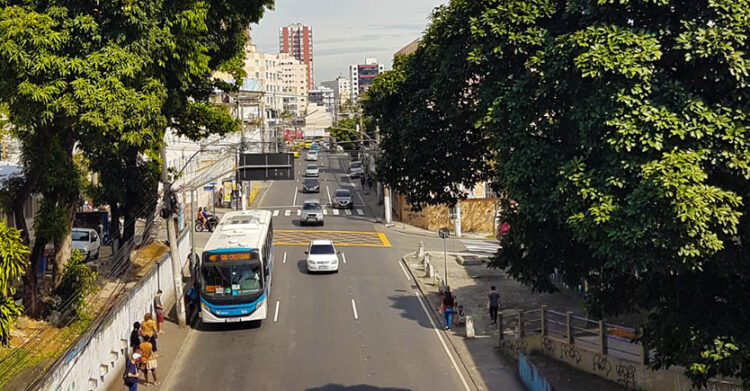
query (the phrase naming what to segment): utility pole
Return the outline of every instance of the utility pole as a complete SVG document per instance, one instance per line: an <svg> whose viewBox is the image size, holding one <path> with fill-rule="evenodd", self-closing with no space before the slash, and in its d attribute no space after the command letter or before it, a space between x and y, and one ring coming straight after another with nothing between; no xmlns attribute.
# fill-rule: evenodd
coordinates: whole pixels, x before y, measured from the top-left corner
<svg viewBox="0 0 750 391"><path fill-rule="evenodd" d="M173 275L173 280L176 303L176 309L179 327L186 327L186 315L183 297L182 276L182 268L178 252L175 221L173 216L174 210L173 196L171 188L171 183L169 182L166 146L161 148L162 168L162 179L164 190L163 207L166 212L162 214L166 221L171 260Z"/></svg>

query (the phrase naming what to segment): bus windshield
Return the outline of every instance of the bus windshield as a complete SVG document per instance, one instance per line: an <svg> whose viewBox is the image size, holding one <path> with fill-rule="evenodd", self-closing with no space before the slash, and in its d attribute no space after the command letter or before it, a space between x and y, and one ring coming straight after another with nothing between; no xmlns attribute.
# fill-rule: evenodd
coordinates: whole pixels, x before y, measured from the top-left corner
<svg viewBox="0 0 750 391"><path fill-rule="evenodd" d="M216 263L204 264L201 271L201 286L202 294L208 297L218 299L228 299L257 294L262 291L263 287L262 267L260 261Z"/></svg>

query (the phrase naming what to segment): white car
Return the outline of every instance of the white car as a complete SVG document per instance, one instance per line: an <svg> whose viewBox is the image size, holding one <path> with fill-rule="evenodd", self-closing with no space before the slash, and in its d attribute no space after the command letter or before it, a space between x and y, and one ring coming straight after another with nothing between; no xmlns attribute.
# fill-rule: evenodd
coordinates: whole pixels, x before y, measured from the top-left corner
<svg viewBox="0 0 750 391"><path fill-rule="evenodd" d="M319 154L317 150L308 150L306 154L306 160L309 161L318 161L319 157Z"/></svg>
<svg viewBox="0 0 750 391"><path fill-rule="evenodd" d="M359 178L364 172L364 168L361 162L359 161L351 161L349 169L349 173L350 177L355 178Z"/></svg>
<svg viewBox="0 0 750 391"><path fill-rule="evenodd" d="M311 164L306 167L305 173L307 177L318 177L319 175L319 169L317 165Z"/></svg>
<svg viewBox="0 0 750 391"><path fill-rule="evenodd" d="M72 249L76 249L79 250L82 256L83 260L97 259L99 256L101 244L100 238L96 231L97 230L86 228L72 228Z"/></svg>
<svg viewBox="0 0 750 391"><path fill-rule="evenodd" d="M312 240L309 245L308 249L305 253L307 254L307 267L308 273L328 271L338 272L339 267L338 252L335 248L331 240Z"/></svg>

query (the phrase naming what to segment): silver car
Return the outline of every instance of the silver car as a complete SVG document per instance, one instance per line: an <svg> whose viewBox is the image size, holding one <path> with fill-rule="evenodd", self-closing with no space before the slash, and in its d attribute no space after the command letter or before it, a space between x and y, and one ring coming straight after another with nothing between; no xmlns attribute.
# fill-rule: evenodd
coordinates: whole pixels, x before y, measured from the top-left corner
<svg viewBox="0 0 750 391"><path fill-rule="evenodd" d="M305 173L307 177L318 177L319 175L319 169L317 165L311 164L312 165L307 165L306 168Z"/></svg>
<svg viewBox="0 0 750 391"><path fill-rule="evenodd" d="M333 199L333 206L336 208L344 208L353 209L353 199L352 194L350 190L340 188L335 191Z"/></svg>
<svg viewBox="0 0 750 391"><path fill-rule="evenodd" d="M324 223L324 217L321 205L319 200L315 199L304 200L300 220L300 225L316 224L323 225Z"/></svg>

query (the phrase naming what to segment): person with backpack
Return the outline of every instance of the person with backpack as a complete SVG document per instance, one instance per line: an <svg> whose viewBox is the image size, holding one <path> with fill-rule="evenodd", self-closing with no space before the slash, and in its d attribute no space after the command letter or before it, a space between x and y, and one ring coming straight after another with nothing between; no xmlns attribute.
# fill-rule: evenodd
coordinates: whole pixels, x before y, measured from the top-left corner
<svg viewBox="0 0 750 391"><path fill-rule="evenodd" d="M123 375L123 380L126 387L128 387L128 391L137 391L138 379L138 361L142 356L138 353L133 353L130 359L126 363L126 367L125 371Z"/></svg>
<svg viewBox="0 0 750 391"><path fill-rule="evenodd" d="M499 300L500 296L498 292L496 292L496 287L491 285L490 290L488 295L489 303L489 314L493 325L497 325L497 317L499 305Z"/></svg>
<svg viewBox="0 0 750 391"><path fill-rule="evenodd" d="M444 329L448 330L452 329L452 323L454 311L455 303L455 299L449 289L446 287L441 304L444 320Z"/></svg>

